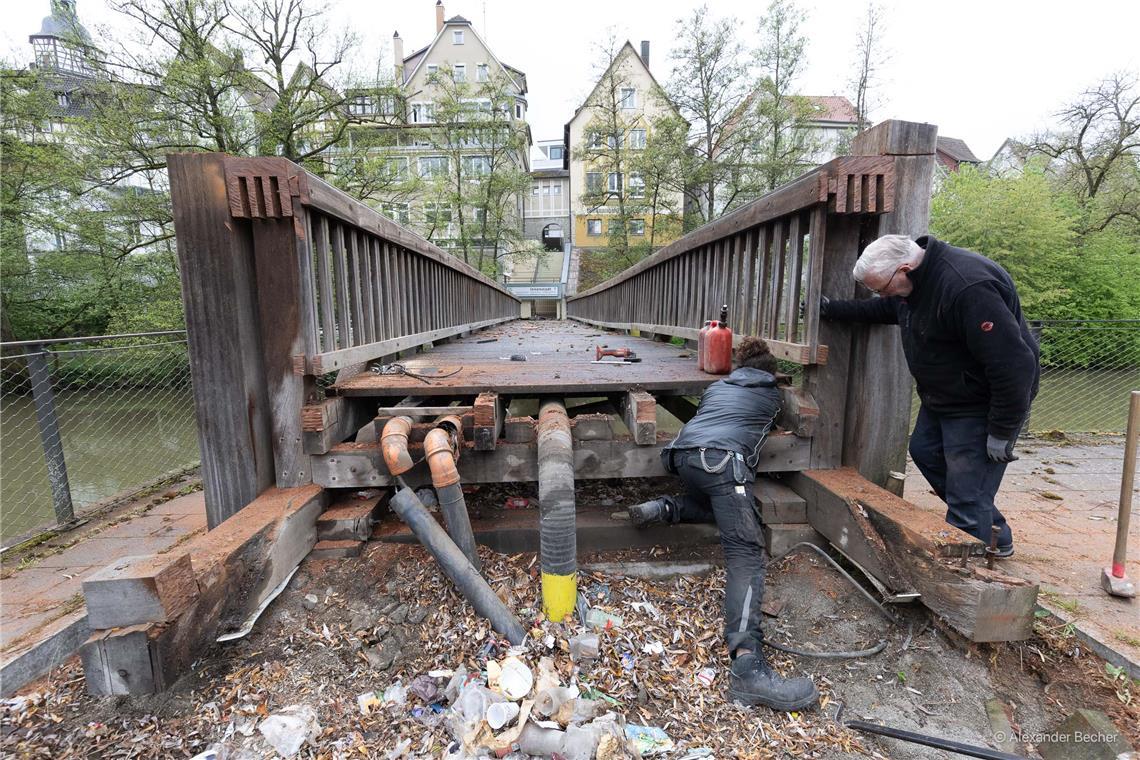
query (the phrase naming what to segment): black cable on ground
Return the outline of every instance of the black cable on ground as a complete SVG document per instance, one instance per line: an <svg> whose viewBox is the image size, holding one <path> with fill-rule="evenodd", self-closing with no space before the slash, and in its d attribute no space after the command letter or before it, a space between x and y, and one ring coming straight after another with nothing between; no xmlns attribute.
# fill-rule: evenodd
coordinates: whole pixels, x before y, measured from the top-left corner
<svg viewBox="0 0 1140 760"><path fill-rule="evenodd" d="M786 552L777 559L785 558L801 547L809 548L818 554L824 559L835 569L891 622L897 625L901 625L900 621L877 600L830 556L818 546L809 542L801 542L794 545Z"/></svg>
<svg viewBox="0 0 1140 760"><path fill-rule="evenodd" d="M821 659L849 659L867 657L877 654L885 649L888 641L882 640L871 648L861 650L845 651L814 651L802 650L767 640L763 643L773 649L795 655Z"/></svg>
<svg viewBox="0 0 1140 760"><path fill-rule="evenodd" d="M836 722L845 727L850 729L887 737L944 750L954 753L986 760L1025 760L1022 756L1004 752L985 747L965 744L952 740L860 720L844 721L841 717L845 706L840 702L835 717Z"/></svg>

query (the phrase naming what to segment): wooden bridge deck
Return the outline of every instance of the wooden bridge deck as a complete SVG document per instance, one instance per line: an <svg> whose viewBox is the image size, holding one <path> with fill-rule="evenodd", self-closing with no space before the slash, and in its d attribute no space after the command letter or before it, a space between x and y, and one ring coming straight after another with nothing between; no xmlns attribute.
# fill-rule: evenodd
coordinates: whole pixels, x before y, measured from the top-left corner
<svg viewBox="0 0 1140 760"><path fill-rule="evenodd" d="M672 344L605 331L574 321L527 321L517 320L476 332L464 338L458 338L399 362L409 371L429 378L425 381L407 375L364 372L335 385L338 393L350 396L457 396L492 391L504 394L559 394L565 396L592 396L635 389L650 391L660 395L698 394L718 377L697 370L696 352ZM630 364L594 364L596 345L632 349L642 361ZM512 361L510 356L525 356L526 361Z"/></svg>

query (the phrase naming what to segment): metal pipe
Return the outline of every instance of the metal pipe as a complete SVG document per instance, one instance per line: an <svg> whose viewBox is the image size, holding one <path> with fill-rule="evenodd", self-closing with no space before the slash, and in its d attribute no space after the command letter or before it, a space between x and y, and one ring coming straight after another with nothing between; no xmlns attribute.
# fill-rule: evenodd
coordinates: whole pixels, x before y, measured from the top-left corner
<svg viewBox="0 0 1140 760"><path fill-rule="evenodd" d="M467 558L418 499L412 489L405 487L398 490L390 503L394 511L410 528L422 544L430 551L445 573L479 614L488 620L496 631L503 635L514 645L522 644L526 638L526 631L515 615L511 612Z"/></svg>
<svg viewBox="0 0 1140 760"><path fill-rule="evenodd" d="M1140 435L1140 390L1131 391L1124 454L1124 459L1119 506L1117 534L1114 549L1112 568L1112 575L1117 578L1125 578L1125 563L1132 502L1132 497L1137 461L1137 446Z"/></svg>
<svg viewBox="0 0 1140 760"><path fill-rule="evenodd" d="M575 611L577 599L576 570L576 530L573 446L569 418L563 403L557 400L548 400L541 403L537 428L540 522L540 542L543 609L548 619L558 622Z"/></svg>
<svg viewBox="0 0 1140 760"><path fill-rule="evenodd" d="M951 740L859 720L842 722L847 728L940 749L959 754L989 760L1025 760L1022 756L967 744Z"/></svg>
<svg viewBox="0 0 1140 760"><path fill-rule="evenodd" d="M399 416L391 419L384 426L381 438L381 447L384 460L390 474L394 477L402 474L412 468L414 464L408 451L408 438L413 423L411 418L404 416Z"/></svg>
<svg viewBox="0 0 1140 760"><path fill-rule="evenodd" d="M477 571L481 569L473 533L456 465L457 452L456 433L451 433L442 425L453 426L455 430L461 431L461 422L454 416L440 421L441 426L430 430L424 441L425 453L439 501L447 526L448 533Z"/></svg>

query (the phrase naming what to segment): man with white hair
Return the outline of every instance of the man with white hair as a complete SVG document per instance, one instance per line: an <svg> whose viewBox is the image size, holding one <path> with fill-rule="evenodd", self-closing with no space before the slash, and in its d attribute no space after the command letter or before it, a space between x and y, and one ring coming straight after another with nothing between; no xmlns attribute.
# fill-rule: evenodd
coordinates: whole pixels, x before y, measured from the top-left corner
<svg viewBox="0 0 1140 760"><path fill-rule="evenodd" d="M908 367L915 379L921 404L909 448L912 459L940 498L947 504L947 522L989 544L992 527L998 527L998 557L1013 555L1013 536L1008 524L993 502L1008 462L1017 459L1012 450L1039 386L1039 348L1023 316L1017 291L1009 274L991 259L925 235L914 240L902 235L886 235L867 246L853 268L853 276L878 298L841 301L823 299L819 313L825 319L899 325Z"/></svg>

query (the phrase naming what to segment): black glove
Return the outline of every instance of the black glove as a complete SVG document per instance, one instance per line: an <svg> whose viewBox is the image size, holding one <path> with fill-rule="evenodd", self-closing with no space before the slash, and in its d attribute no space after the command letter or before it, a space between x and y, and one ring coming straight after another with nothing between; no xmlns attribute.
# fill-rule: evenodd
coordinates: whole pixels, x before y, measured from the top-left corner
<svg viewBox="0 0 1140 760"><path fill-rule="evenodd" d="M827 312L830 299L821 294L819 308L819 313L821 318L827 318ZM802 320L805 317L806 309L806 302L801 302L799 309L799 315Z"/></svg>
<svg viewBox="0 0 1140 760"><path fill-rule="evenodd" d="M1017 438L1007 440L999 438L991 434L987 436L986 446L988 459L993 462L1008 463L1020 459L1013 452L1013 448Z"/></svg>

